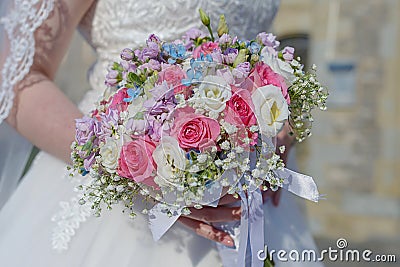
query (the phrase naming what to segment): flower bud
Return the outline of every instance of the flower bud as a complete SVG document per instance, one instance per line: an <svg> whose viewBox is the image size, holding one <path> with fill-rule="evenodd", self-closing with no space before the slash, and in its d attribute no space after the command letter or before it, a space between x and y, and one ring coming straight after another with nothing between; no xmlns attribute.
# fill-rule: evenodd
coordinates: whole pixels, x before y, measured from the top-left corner
<svg viewBox="0 0 400 267"><path fill-rule="evenodd" d="M218 36L220 37L224 34L228 34L229 32L229 31L225 18L225 16L223 15L220 16L219 24L217 30Z"/></svg>
<svg viewBox="0 0 400 267"><path fill-rule="evenodd" d="M203 9L200 8L199 11L201 20L204 25L208 27L210 24L210 17L205 13Z"/></svg>

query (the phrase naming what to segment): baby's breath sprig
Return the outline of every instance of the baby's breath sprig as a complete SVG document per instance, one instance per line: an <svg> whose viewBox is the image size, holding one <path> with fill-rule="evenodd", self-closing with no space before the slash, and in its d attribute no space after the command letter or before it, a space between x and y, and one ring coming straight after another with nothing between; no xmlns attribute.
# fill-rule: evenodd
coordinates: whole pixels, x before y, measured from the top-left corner
<svg viewBox="0 0 400 267"><path fill-rule="evenodd" d="M311 136L311 130L313 119L311 111L317 107L321 110L326 110L326 102L328 95L327 89L320 84L317 80L315 72L316 68L314 64L310 72L295 72L296 77L292 85L288 90L291 100L289 108L290 110L290 115L289 122L294 135L295 134L297 141L302 142L307 137Z"/></svg>

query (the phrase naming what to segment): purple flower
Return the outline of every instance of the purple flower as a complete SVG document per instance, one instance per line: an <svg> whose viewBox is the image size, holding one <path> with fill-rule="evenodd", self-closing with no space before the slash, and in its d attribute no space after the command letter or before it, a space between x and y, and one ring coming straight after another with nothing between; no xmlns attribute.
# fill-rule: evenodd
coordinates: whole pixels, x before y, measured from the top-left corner
<svg viewBox="0 0 400 267"><path fill-rule="evenodd" d="M147 121L149 125L149 129L148 133L152 140L156 142L158 142L164 134L169 135L170 131L172 127L172 122L168 120L167 119L169 115L170 114L164 113L158 116L149 116L148 120Z"/></svg>
<svg viewBox="0 0 400 267"><path fill-rule="evenodd" d="M236 68L236 70L241 71L239 72L246 73L248 75L251 69L251 64L248 62L244 62L239 64L238 64Z"/></svg>
<svg viewBox="0 0 400 267"><path fill-rule="evenodd" d="M105 84L108 86L112 86L110 87L116 86L118 82L118 81L117 77L118 79L119 72L115 70L111 69L106 76L106 79Z"/></svg>
<svg viewBox="0 0 400 267"><path fill-rule="evenodd" d="M112 130L111 129L104 126L102 121L95 121L93 130L96 137L98 138L99 142L103 142L105 141L107 137L111 136L112 132Z"/></svg>
<svg viewBox="0 0 400 267"><path fill-rule="evenodd" d="M100 117L100 121L95 121L93 129L93 131L95 135L99 140L101 142L105 141L107 137L111 136L114 128L115 130L118 126L118 122L119 118L117 110L109 109L107 114L101 114Z"/></svg>
<svg viewBox="0 0 400 267"><path fill-rule="evenodd" d="M161 39L156 35L154 34L150 34L150 35L146 41L146 44L149 45L149 42L157 43L157 44L161 43Z"/></svg>
<svg viewBox="0 0 400 267"><path fill-rule="evenodd" d="M183 37L184 37L187 42L191 40L194 40L198 38L203 38L207 35L204 32L197 28L193 28L189 29Z"/></svg>
<svg viewBox="0 0 400 267"><path fill-rule="evenodd" d="M276 36L270 33L269 33L262 32L257 35L256 40L260 43L264 45L275 49L276 48L279 46L280 42L276 40Z"/></svg>
<svg viewBox="0 0 400 267"><path fill-rule="evenodd" d="M90 156L85 159L84 160L84 167L86 171L90 171L91 166L92 166L95 161L95 153L91 153Z"/></svg>
<svg viewBox="0 0 400 267"><path fill-rule="evenodd" d="M87 143L94 135L93 129L94 125L94 119L86 116L84 116L84 117L80 119L76 119L76 135L75 137L78 144L79 145L83 145Z"/></svg>
<svg viewBox="0 0 400 267"><path fill-rule="evenodd" d="M155 70L160 71L161 69L161 63L159 61L152 59L150 59L149 62L148 62L144 64L139 67L141 70L146 69Z"/></svg>
<svg viewBox="0 0 400 267"><path fill-rule="evenodd" d="M235 78L236 83L239 84L243 82L246 77L248 77L249 74L251 69L251 64L248 62L244 62L239 64L238 64L236 68L232 70L232 73Z"/></svg>
<svg viewBox="0 0 400 267"><path fill-rule="evenodd" d="M143 61L142 52L140 49L135 49L134 52L135 56L141 61Z"/></svg>
<svg viewBox="0 0 400 267"><path fill-rule="evenodd" d="M143 48L141 56L143 60L141 61L147 61L145 60L157 58L158 55L160 51L158 44L154 42L148 42L147 47Z"/></svg>
<svg viewBox="0 0 400 267"><path fill-rule="evenodd" d="M211 55L212 61L216 63L223 63L223 56L221 52L219 51L214 51L209 55Z"/></svg>
<svg viewBox="0 0 400 267"><path fill-rule="evenodd" d="M228 44L228 45L232 43L232 39L229 34L224 33L219 39L219 41L218 39L219 44Z"/></svg>
<svg viewBox="0 0 400 267"><path fill-rule="evenodd" d="M132 60L133 58L134 53L132 49L128 48L124 48L126 49L123 49L120 55L120 56L123 60L128 61Z"/></svg>
<svg viewBox="0 0 400 267"><path fill-rule="evenodd" d="M234 48L230 48L230 47L224 51L223 58L224 63L228 64L232 64L236 58L238 54L238 50Z"/></svg>
<svg viewBox="0 0 400 267"><path fill-rule="evenodd" d="M126 123L125 127L128 132L140 134L144 134L148 127L149 126L147 121L138 119L130 118Z"/></svg>
<svg viewBox="0 0 400 267"><path fill-rule="evenodd" d="M286 59L284 60L289 62L292 61L294 57L294 53L295 49L293 47L287 46L282 50L283 58Z"/></svg>

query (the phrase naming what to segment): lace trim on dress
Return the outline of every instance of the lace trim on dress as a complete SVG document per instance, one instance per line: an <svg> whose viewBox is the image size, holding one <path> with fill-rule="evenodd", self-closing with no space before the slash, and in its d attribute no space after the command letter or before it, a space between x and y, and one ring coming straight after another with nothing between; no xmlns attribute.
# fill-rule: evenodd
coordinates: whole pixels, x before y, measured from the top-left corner
<svg viewBox="0 0 400 267"><path fill-rule="evenodd" d="M59 212L53 216L52 221L57 222L57 226L53 229L52 238L52 248L58 251L68 250L68 245L72 238L75 234L81 223L85 222L90 215L91 217L91 210L90 205L86 204L83 205L79 204L79 197L75 197L68 201L63 201L59 203L61 208Z"/></svg>
<svg viewBox="0 0 400 267"><path fill-rule="evenodd" d="M52 248L60 252L68 249L68 245L72 238L76 233L81 224L86 221L91 215L92 217L91 206L88 202L84 204L80 203L81 196L82 194L80 193L71 198L69 201L63 201L59 202L60 210L50 219L57 224L53 229L52 234ZM82 180L77 177L73 177L74 181L70 181L77 184L82 183ZM65 180L70 178L67 173L64 178Z"/></svg>
<svg viewBox="0 0 400 267"><path fill-rule="evenodd" d="M15 0L13 8L8 11L7 16L1 18L0 23L4 25L5 30L10 43L9 52L1 71L2 79L0 87L0 123L7 117L13 105L14 94L13 87L27 75L33 63L33 59L35 54L35 43L34 32L48 17L54 6L54 0Z"/></svg>

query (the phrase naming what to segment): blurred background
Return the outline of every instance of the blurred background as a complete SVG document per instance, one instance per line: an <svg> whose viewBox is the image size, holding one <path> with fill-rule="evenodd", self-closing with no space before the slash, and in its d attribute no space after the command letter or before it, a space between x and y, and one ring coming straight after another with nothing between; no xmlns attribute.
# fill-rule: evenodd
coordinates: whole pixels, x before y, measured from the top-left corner
<svg viewBox="0 0 400 267"><path fill-rule="evenodd" d="M281 5L272 29L278 36L283 46L289 45L294 46L309 68L311 62L317 65L317 71L321 81L330 89L330 97L327 112L314 112L315 122L312 138L296 146L297 159L299 170L314 177L322 194L327 194L326 199L317 204L307 202L308 221L320 249L336 248L336 239L343 238L347 239L349 249L370 249L375 254L396 254L398 267L400 260L400 130L400 92L399 88L400 60L400 0L281 0ZM77 34L63 67L58 74L57 83L76 103L89 87L86 80L86 73L74 67L77 61L83 62L89 67L95 60L91 48L87 46ZM364 266L366 262L352 263L325 261L326 266ZM395 266L397 263L372 263L368 266Z"/></svg>
<svg viewBox="0 0 400 267"><path fill-rule="evenodd" d="M336 239L345 238L348 242L348 248L370 249L376 254L397 254L397 266L400 266L400 119L399 63L400 59L400 0L282 0L274 25L273 30L284 44L289 44L299 49L300 55L310 63L315 63L320 80L330 89L330 97L327 112L315 112L315 122L312 138L297 146L297 159L299 170L311 175L315 178L321 193L326 194L326 199L317 204L307 203L308 219L320 249L331 247L336 248ZM326 266L365 266L363 263L325 262ZM374 263L370 266L393 266L388 263Z"/></svg>

